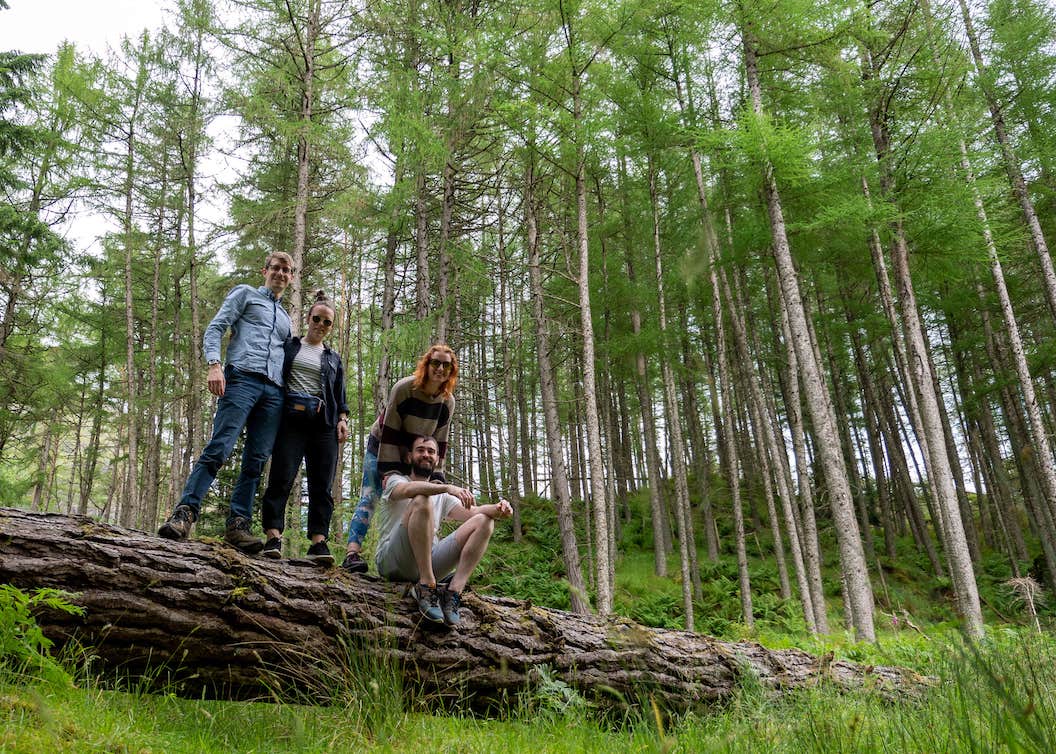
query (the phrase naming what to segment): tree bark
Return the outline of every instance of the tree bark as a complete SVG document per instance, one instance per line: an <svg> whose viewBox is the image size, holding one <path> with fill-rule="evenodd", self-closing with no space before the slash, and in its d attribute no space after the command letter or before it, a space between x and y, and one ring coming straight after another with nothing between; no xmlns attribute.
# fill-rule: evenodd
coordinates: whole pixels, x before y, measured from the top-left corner
<svg viewBox="0 0 1056 754"><path fill-rule="evenodd" d="M805 310L785 228L784 216L773 167L768 161L764 167L764 185L772 234L772 251L777 267L783 305L788 312L790 329L803 377L804 394L818 442L818 452L830 493L833 516L839 545L841 568L847 579L855 632L859 640L874 641L873 596L860 534L855 516L851 492L839 446L834 410L810 341ZM742 24L743 55L753 111L758 117L763 115L755 45L748 21Z"/></svg>
<svg viewBox="0 0 1056 754"><path fill-rule="evenodd" d="M645 463L649 489L649 496L653 538L654 572L657 576L667 577L667 548L664 535L665 525L661 495L662 481L656 435L656 414L653 404L647 361L643 345L641 313L635 300L631 305L630 317L633 337L636 343L635 354L636 380L635 384L642 421ZM632 218L627 203L628 191L620 191L624 198L623 217L628 240L624 247L626 271L631 287L638 286L629 224ZM621 155L619 176L622 182L626 174L626 159Z"/></svg>
<svg viewBox="0 0 1056 754"><path fill-rule="evenodd" d="M562 554L570 587L571 604L575 613L586 614L591 611L582 573L571 506L571 499L561 446L557 394L550 357L548 322L545 312L535 201L535 177L533 167L530 163L526 170L524 203L525 211L526 241L529 254L529 269L533 310L536 327L537 355L545 429L551 467L552 491L561 540Z"/></svg>
<svg viewBox="0 0 1056 754"><path fill-rule="evenodd" d="M501 191L496 191L497 215L497 239L500 268L497 306L500 314L500 325L503 393L506 409L505 435L508 440L504 453L502 448L503 432L499 430L500 455L504 490L514 509L514 515L511 523L515 542L519 542L522 536L521 501L517 477L519 453L526 453L527 449L523 447L518 451L517 426L517 414L513 409L517 399L514 391L511 346L512 335L507 317L509 262L504 230L505 208ZM512 319L516 320L516 301L510 301Z"/></svg>
<svg viewBox="0 0 1056 754"><path fill-rule="evenodd" d="M363 658L391 668L413 693L471 701L474 707L531 686L544 667L588 697L612 704L651 699L676 711L728 698L744 677L779 691L814 685L825 678L843 689L873 686L890 691L917 692L932 681L907 670L817 658L796 649L770 650L749 642L724 642L688 632L643 627L620 618L585 616L534 606L524 601L467 593L458 631L422 631L411 601L402 597L403 585L332 569L323 572L306 560L273 561L250 558L221 543L191 541L176 543L81 517L0 508L0 581L25 589L48 587L73 592L72 601L84 609L83 616L43 610L36 618L46 634L62 646L74 641L91 648L95 669L135 677L180 695L272 699L291 693L328 698L324 683L345 672L350 679Z"/></svg>
<svg viewBox="0 0 1056 754"><path fill-rule="evenodd" d="M781 383L783 399L793 443L800 500L800 518L802 526L802 544L804 563L806 568L815 628L818 633L825 634L829 633L829 626L821 570L823 558L818 539L813 484L809 472L810 466L800 396L798 361L792 341L786 309L778 304L777 308L781 322L781 336L783 340L787 366Z"/></svg>
<svg viewBox="0 0 1056 754"><path fill-rule="evenodd" d="M697 547L689 513L689 499L683 438L674 378L669 358L662 361L662 375L667 422L667 431L671 448L672 465L675 482L675 514L679 541L680 563L684 615L686 628L691 632L694 628L693 595L692 586L694 569L689 549ZM667 331L667 324L658 193L657 188L657 172L654 159L650 156L648 162L650 205L652 212L653 245L660 338L664 354L668 352L664 341Z"/></svg>
<svg viewBox="0 0 1056 754"><path fill-rule="evenodd" d="M290 51L300 75L300 110L298 114L297 151L297 184L294 211L293 245L291 249L294 269L291 278L289 294L285 297L289 303L289 313L295 331L302 326L303 302L302 276L307 248L309 195L311 191L310 178L310 168L315 157L312 134L317 80L317 46L320 35L320 21L321 5L320 0L310 0L303 41L299 29L299 19L295 18L291 8L287 4L288 20L297 37L297 52Z"/></svg>

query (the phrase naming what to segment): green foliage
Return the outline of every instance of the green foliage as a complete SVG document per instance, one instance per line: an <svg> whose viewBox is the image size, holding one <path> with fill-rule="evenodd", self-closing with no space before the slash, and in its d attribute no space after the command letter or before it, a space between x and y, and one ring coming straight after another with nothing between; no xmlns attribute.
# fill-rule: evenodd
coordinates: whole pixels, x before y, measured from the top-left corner
<svg viewBox="0 0 1056 754"><path fill-rule="evenodd" d="M54 589L38 589L28 594L8 584L0 584L0 670L4 673L26 674L43 678L50 681L70 680L65 670L49 653L53 643L43 633L32 616L35 610L52 610L65 612L72 615L83 614L83 609L69 602L70 594Z"/></svg>
<svg viewBox="0 0 1056 754"><path fill-rule="evenodd" d="M684 629L685 625L682 609L681 595L671 592L657 591L642 596L621 607L636 622L650 626L674 629ZM617 607L621 606L618 602Z"/></svg>
<svg viewBox="0 0 1056 754"><path fill-rule="evenodd" d="M781 184L793 187L809 179L812 174L812 165L809 158L812 145L809 127L801 127L791 123L780 123L765 114L759 115L746 108L740 112L737 129L730 134L734 147L742 151L756 168L770 162Z"/></svg>
<svg viewBox="0 0 1056 754"><path fill-rule="evenodd" d="M570 605L569 587L561 557L560 536L550 501L535 496L522 499L521 510L523 537L520 543L513 543L511 526L499 526L473 581L473 588L478 591L488 590L501 595L530 600L534 603L560 609L568 609Z"/></svg>
<svg viewBox="0 0 1056 754"><path fill-rule="evenodd" d="M532 714L540 714L551 722L562 722L583 721L591 706L581 694L564 681L555 675L549 666L543 665L538 668L538 681L532 688L529 697L522 697L522 702Z"/></svg>

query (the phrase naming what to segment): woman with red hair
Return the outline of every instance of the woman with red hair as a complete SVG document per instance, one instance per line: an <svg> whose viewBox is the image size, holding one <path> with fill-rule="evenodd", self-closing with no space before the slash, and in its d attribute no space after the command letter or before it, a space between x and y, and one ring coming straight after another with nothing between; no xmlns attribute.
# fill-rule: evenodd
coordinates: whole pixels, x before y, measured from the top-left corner
<svg viewBox="0 0 1056 754"><path fill-rule="evenodd" d="M415 436L431 436L437 440L441 468L446 454L448 433L455 406L453 392L457 383L458 369L457 357L451 348L444 344L435 344L421 356L413 374L398 381L391 389L385 408L371 428L364 457L361 497L350 523L346 556L341 566L351 573L366 573L368 565L361 555L362 543L367 533L376 502L381 497L382 481L388 473L404 470L402 453Z"/></svg>

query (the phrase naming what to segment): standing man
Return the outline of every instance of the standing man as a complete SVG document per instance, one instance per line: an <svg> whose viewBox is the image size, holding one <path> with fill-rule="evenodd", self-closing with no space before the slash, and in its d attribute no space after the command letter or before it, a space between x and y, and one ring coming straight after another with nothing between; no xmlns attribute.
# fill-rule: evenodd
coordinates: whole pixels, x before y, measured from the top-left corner
<svg viewBox="0 0 1056 754"><path fill-rule="evenodd" d="M271 453L280 422L284 400L283 382L284 342L291 334L291 320L279 302L294 273L291 256L277 251L269 256L263 269L264 285L258 288L243 284L233 288L204 333L204 356L209 366L208 389L218 400L211 439L196 463L187 481L180 501L170 517L159 529L159 536L175 540L185 539L199 515L202 500L223 464L230 455L242 428L246 429L241 471L232 493L224 540L234 547L251 554L261 551L264 542L250 534L254 499L263 467ZM231 335L226 354L226 366L220 367L220 347L222 336L230 329Z"/></svg>
<svg viewBox="0 0 1056 754"><path fill-rule="evenodd" d="M379 537L375 560L379 574L389 580L415 582L412 592L422 617L430 623L452 626L459 624L461 594L470 576L487 549L497 519L512 517L512 506L504 499L493 505L474 506L474 496L469 490L452 485L428 481L439 460L438 440L431 436L416 436L409 455L410 477L395 472L387 477L377 514ZM458 528L442 540L437 538L440 522L446 519L462 522ZM442 578L453 571L454 575L444 589L437 586L437 577Z"/></svg>

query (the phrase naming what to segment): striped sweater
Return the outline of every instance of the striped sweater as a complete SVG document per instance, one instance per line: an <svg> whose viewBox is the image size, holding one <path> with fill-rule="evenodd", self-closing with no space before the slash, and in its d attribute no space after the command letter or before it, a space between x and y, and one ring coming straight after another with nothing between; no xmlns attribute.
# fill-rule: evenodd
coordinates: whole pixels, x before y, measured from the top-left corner
<svg viewBox="0 0 1056 754"><path fill-rule="evenodd" d="M388 473L405 471L402 454L404 448L410 445L412 437L416 435L433 436L438 442L441 468L446 454L449 425L456 405L453 397L430 396L413 388L414 375L399 380L392 388L384 410L370 430L367 449L377 455L379 477L383 479Z"/></svg>

